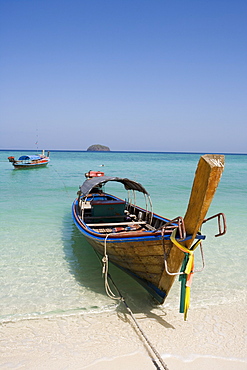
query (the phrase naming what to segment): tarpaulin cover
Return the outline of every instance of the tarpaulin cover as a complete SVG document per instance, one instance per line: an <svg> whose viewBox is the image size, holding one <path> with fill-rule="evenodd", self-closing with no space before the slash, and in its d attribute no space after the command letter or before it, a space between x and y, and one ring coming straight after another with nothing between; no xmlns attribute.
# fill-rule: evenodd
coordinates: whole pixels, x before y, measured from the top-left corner
<svg viewBox="0 0 247 370"><path fill-rule="evenodd" d="M19 160L37 160L41 159L41 157L37 155L29 155L31 156L27 155L22 155L24 156L19 157Z"/></svg>
<svg viewBox="0 0 247 370"><path fill-rule="evenodd" d="M82 196L84 197L88 195L95 186L102 184L104 184L110 181L114 181L119 182L123 184L126 190L135 190L143 193L148 195L148 193L142 185L134 181L130 180L126 178L113 177L103 176L99 176L101 177L96 177L89 179L88 179L81 185L80 190Z"/></svg>

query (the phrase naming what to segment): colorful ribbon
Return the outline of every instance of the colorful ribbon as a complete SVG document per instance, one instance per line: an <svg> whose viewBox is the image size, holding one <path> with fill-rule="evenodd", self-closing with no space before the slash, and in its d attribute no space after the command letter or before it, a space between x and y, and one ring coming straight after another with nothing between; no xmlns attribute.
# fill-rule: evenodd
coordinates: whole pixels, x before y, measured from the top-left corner
<svg viewBox="0 0 247 370"><path fill-rule="evenodd" d="M194 245L193 245L191 249L189 249L179 243L175 238L177 230L178 229L174 229L170 237L172 243L185 253L185 257L182 264L181 271L185 274L181 274L179 278L179 281L181 281L181 285L180 306L180 313L184 313L184 320L188 319L187 318L187 314L190 304L190 292L194 270L194 251L201 242L200 238Z"/></svg>

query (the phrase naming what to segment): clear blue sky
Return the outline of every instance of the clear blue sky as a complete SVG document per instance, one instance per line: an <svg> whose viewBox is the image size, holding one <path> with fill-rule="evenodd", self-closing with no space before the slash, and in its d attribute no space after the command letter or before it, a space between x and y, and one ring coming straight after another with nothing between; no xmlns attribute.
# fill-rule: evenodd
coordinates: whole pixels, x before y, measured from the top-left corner
<svg viewBox="0 0 247 370"><path fill-rule="evenodd" d="M65 149L86 150L89 145L98 143L109 146L111 150L215 152L247 153L247 0L63 0L0 0L0 149L35 149L37 137L39 149Z"/></svg>

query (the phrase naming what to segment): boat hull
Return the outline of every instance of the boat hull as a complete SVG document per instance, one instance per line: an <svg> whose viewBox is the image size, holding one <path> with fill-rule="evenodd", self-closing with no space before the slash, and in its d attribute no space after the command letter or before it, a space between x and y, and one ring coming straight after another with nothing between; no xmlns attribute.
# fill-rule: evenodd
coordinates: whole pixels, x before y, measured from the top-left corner
<svg viewBox="0 0 247 370"><path fill-rule="evenodd" d="M77 212L77 199L73 205L72 212L75 224L79 230L84 236L88 242L98 254L102 256L106 253L110 262L126 272L138 281L159 303L163 303L173 284L176 275L172 275L168 274L165 268L164 256L166 256L168 271L175 273L179 272L185 254L175 246L174 246L169 237L162 237L161 233L146 233L146 236L138 235L138 233L121 233L121 236L111 234L107 236L103 237L90 231L82 221Z"/></svg>
<svg viewBox="0 0 247 370"><path fill-rule="evenodd" d="M19 169L28 169L33 168L44 167L48 165L49 161L42 161L44 162L37 163L21 164L15 164L13 163L14 168Z"/></svg>

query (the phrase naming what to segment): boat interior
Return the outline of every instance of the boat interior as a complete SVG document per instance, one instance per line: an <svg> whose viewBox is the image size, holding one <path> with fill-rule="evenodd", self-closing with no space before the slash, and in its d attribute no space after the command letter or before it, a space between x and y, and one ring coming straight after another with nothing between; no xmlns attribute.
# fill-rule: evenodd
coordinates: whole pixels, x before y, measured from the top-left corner
<svg viewBox="0 0 247 370"><path fill-rule="evenodd" d="M165 233L170 234L177 225L174 219L173 221L161 217L145 209L139 207L128 201L126 201L106 193L91 193L85 198L79 198L78 203L78 213L80 217L89 228L99 234L135 232L141 233L153 232L151 233L160 232L165 226Z"/></svg>

